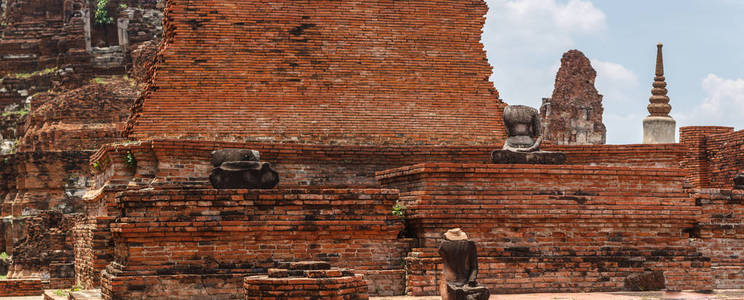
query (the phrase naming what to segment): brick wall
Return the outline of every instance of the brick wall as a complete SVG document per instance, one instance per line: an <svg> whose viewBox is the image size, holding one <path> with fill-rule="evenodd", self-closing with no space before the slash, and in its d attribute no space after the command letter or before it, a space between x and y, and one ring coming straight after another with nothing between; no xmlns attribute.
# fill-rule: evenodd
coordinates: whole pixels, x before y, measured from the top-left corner
<svg viewBox="0 0 744 300"><path fill-rule="evenodd" d="M114 217L102 217L88 216L86 220L76 225L74 229L74 254L75 282L86 289L91 289L100 287L101 272L113 259L114 246L109 224L114 221Z"/></svg>
<svg viewBox="0 0 744 300"><path fill-rule="evenodd" d="M542 150L551 151L557 151L566 153L567 159L566 164L575 165L631 166L644 167L680 168L680 161L686 153L687 149L684 145L676 144L653 144L607 145L554 145L547 143L542 148Z"/></svg>
<svg viewBox="0 0 744 300"><path fill-rule="evenodd" d="M490 152L500 146L359 146L255 143L226 142L195 140L152 140L115 145L105 145L90 160L99 164L93 186L100 188L113 181L120 185L132 182L151 184L187 184L191 186L208 186L208 175L212 168L209 162L213 150L230 148L253 149L261 151L261 160L270 162L280 175L280 186L314 186L337 187L361 186L374 187L379 185L374 177L375 172L424 162L490 163ZM567 154L567 164L586 164L613 166L679 167L677 159L684 154L682 145L608 145L586 146L546 146L545 150L562 151ZM136 171L128 169L121 158L128 153L132 153L138 162Z"/></svg>
<svg viewBox="0 0 744 300"><path fill-rule="evenodd" d="M43 292L42 287L42 283L41 279L6 279L0 280L0 297L29 296L40 296Z"/></svg>
<svg viewBox="0 0 744 300"><path fill-rule="evenodd" d="M555 291L615 291L624 289L624 278L632 274L652 270L664 271L668 290L709 290L713 288L709 258L702 256L689 241L690 233L701 214L694 201L682 188L684 173L681 169L579 166L454 164L429 163L389 170L377 174L384 187L401 189L400 201L406 208L406 217L418 241L418 248L413 250L407 258L407 292L416 295L432 295L436 293L437 279L441 270L436 252L442 233L451 228L460 227L478 244L480 282L488 286L493 293L525 293Z"/></svg>
<svg viewBox="0 0 744 300"><path fill-rule="evenodd" d="M102 278L102 291L106 299L130 299L142 297L164 297L173 291L182 295L204 292L217 299L241 298L243 276L264 273L278 261L323 260L365 275L372 293L378 290L378 282L384 286L395 280L401 287L403 280L402 259L408 248L408 240L396 238L404 228L403 220L391 215L390 211L397 198L397 191L380 189L304 189L240 190L186 189L182 187L173 190L163 189L123 192L116 200L122 216L111 226L115 245L114 262L107 267ZM381 293L402 293L402 290L381 290Z"/></svg>
<svg viewBox="0 0 744 300"><path fill-rule="evenodd" d="M680 143L686 146L689 150L682 163L689 172L688 179L694 187L705 188L732 188L734 176L744 170L744 130L735 131L732 127L699 126L701 127L680 127Z"/></svg>
<svg viewBox="0 0 744 300"><path fill-rule="evenodd" d="M701 210L702 215L694 230L695 243L701 253L711 258L711 267L717 289L735 289L744 285L744 259L741 254L744 249L744 203L744 191L725 189L696 189L690 191Z"/></svg>
<svg viewBox="0 0 744 300"><path fill-rule="evenodd" d="M164 38L154 79L147 94L135 105L128 129L130 138L138 140L155 137L186 137L322 144L414 145L427 144L461 145L502 143L505 135L501 115L504 106L488 78L492 72L480 42L487 6L483 0L433 1L365 1L361 2L317 1L284 1L271 3L251 1L198 1L175 0L167 2L164 24Z"/></svg>

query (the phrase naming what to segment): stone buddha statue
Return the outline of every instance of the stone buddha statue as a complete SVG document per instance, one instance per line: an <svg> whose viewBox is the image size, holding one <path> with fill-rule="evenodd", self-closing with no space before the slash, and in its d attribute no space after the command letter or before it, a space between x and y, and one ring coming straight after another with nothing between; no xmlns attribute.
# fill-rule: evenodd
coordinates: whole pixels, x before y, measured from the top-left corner
<svg viewBox="0 0 744 300"><path fill-rule="evenodd" d="M476 245L473 241L469 240L467 234L459 228L447 230L444 234L444 239L439 249L439 254L442 258L443 262L443 273L440 282L440 293L443 300L486 300L490 297L490 292L485 286L479 285L476 280L478 272L477 253Z"/></svg>
<svg viewBox="0 0 744 300"><path fill-rule="evenodd" d="M543 140L540 130L541 126L538 110L529 106L519 105L509 105L504 110L503 117L507 138L502 149L493 151L492 154L492 162L499 164L563 164L566 159L565 154L558 152L540 151L540 147Z"/></svg>
<svg viewBox="0 0 744 300"><path fill-rule="evenodd" d="M522 105L509 105L504 110L503 118L507 135L507 139L502 149L518 152L529 152L538 151L542 140L540 133L540 123L538 111L534 108Z"/></svg>

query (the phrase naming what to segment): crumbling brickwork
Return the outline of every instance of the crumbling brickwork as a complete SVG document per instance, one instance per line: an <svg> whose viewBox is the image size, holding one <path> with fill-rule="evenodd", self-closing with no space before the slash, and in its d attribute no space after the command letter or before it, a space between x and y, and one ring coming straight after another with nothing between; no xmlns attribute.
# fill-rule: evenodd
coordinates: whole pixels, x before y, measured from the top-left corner
<svg viewBox="0 0 744 300"><path fill-rule="evenodd" d="M400 189L406 217L419 244L407 258L406 292L415 295L434 295L438 286L439 258L436 252L443 232L454 227L461 227L479 247L479 280L494 293L528 293L554 291L578 292L583 291L616 291L625 289L624 280L627 276L649 270L663 270L668 290L709 290L714 287L710 267L710 260L689 244L690 233L701 214L694 201L683 189L684 172L680 169L656 168L600 167L581 165L570 166L428 163L380 172L378 177L384 187Z"/></svg>
<svg viewBox="0 0 744 300"><path fill-rule="evenodd" d="M579 144L604 144L606 140L606 129L602 121L603 110L602 103L603 96L599 94L594 86L596 76L596 72L592 67L589 59L585 57L583 53L577 50L570 50L564 54L561 60L561 66L557 73L552 97L543 99L543 103L540 109L543 139L562 145Z"/></svg>
<svg viewBox="0 0 744 300"><path fill-rule="evenodd" d="M45 288L57 289L70 287L74 284L73 249L72 237L69 233L72 229L75 223L82 219L82 215L66 215L53 211L45 211L33 216L22 219L24 231L23 237L15 243L12 264L7 278L22 279L32 277L37 277L45 280Z"/></svg>
<svg viewBox="0 0 744 300"><path fill-rule="evenodd" d="M167 2L164 41L153 83L134 108L128 131L131 139L146 139L156 137L189 137L223 140L243 140L324 144L456 144L500 144L505 136L501 118L503 104L489 79L491 70L480 42L487 6L483 0L407 2L372 1L356 2L322 1L282 1L271 4L238 1L193 1L176 0Z"/></svg>
<svg viewBox="0 0 744 300"><path fill-rule="evenodd" d="M128 109L137 97L139 93L133 83L127 80L114 78L102 84L92 83L81 88L68 91L44 93L33 97L31 112L24 127L25 134L18 144L18 151L26 152L43 151L76 150L94 150L105 144L121 140L119 132L128 116Z"/></svg>

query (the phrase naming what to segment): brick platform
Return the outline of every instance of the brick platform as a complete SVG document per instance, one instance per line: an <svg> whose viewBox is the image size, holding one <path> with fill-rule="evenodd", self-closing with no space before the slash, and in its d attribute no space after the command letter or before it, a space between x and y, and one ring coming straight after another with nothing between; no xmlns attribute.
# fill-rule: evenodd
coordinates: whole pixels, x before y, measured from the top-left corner
<svg viewBox="0 0 744 300"><path fill-rule="evenodd" d="M202 189L190 190L181 188L172 190L163 189L124 192L115 199L122 216L111 227L115 244L114 261L104 272L101 291L106 299L131 299L145 297L163 297L178 298L206 293L217 299L232 299L241 294L244 276L263 274L277 261L298 260L322 260L367 276L369 290L401 295L403 290L381 290L396 282L395 286L403 288L404 274L401 263L409 248L408 242L397 237L404 228L403 220L390 214L391 208L397 199L397 191L381 189L289 189L267 190L224 190Z"/></svg>
<svg viewBox="0 0 744 300"><path fill-rule="evenodd" d="M43 292L41 279L2 279L0 282L0 297L25 296L40 296Z"/></svg>
<svg viewBox="0 0 744 300"><path fill-rule="evenodd" d="M356 275L347 270L331 268L329 263L322 262L301 262L280 264L279 268L269 269L268 275L251 276L244 278L245 300L274 299L312 299L357 300L368 299L367 286L363 275Z"/></svg>
<svg viewBox="0 0 744 300"><path fill-rule="evenodd" d="M690 233L701 214L694 201L682 188L684 173L681 169L649 169L617 167L514 165L461 164L430 163L379 172L378 177L384 187L401 189L401 203L406 206L405 214L420 246L406 258L407 292L414 295L431 295L435 293L440 265L436 251L444 231L459 226L478 244L480 281L495 293L519 293L549 291L616 291L624 289L624 277L645 270L661 270L665 272L667 288L673 290L689 289L708 290L713 288L709 259L696 250L689 240Z"/></svg>

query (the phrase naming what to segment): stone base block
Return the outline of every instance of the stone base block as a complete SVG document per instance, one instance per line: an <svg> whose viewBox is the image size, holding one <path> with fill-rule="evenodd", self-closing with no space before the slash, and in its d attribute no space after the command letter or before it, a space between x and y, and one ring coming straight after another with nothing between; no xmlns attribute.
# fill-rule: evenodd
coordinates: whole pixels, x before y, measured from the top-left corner
<svg viewBox="0 0 744 300"><path fill-rule="evenodd" d="M484 286L480 285L472 287L467 285L460 287L455 286L451 284L447 284L446 294L442 296L442 300L488 300L490 295L489 289Z"/></svg>
<svg viewBox="0 0 744 300"><path fill-rule="evenodd" d="M630 275L626 277L624 281L626 290L635 291L644 291L663 290L666 288L664 274L662 271L654 271L652 272L646 272L635 274Z"/></svg>
<svg viewBox="0 0 744 300"><path fill-rule="evenodd" d="M670 117L656 117L648 116L643 121L643 129L644 133L643 140L643 144L661 144L676 143L676 121Z"/></svg>
<svg viewBox="0 0 744 300"><path fill-rule="evenodd" d="M551 165L564 164L566 160L565 154L560 152L541 151L531 152L517 152L505 150L496 150L492 152L492 162L498 164L549 164Z"/></svg>

